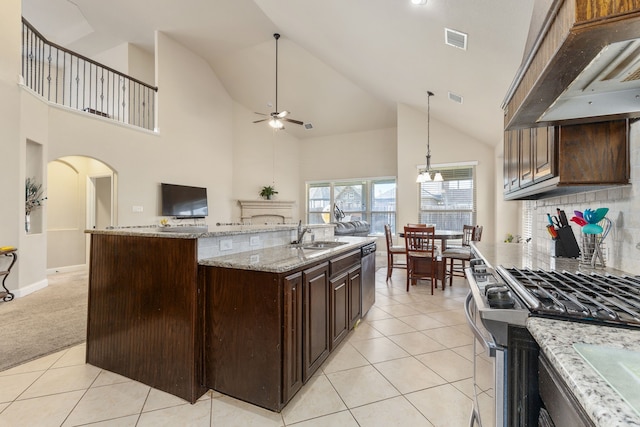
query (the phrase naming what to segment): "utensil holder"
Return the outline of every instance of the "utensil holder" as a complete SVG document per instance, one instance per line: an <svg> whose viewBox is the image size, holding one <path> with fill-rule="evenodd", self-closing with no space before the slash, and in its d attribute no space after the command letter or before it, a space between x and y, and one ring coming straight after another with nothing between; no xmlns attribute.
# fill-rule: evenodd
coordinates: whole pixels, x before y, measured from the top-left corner
<svg viewBox="0 0 640 427"><path fill-rule="evenodd" d="M602 234L584 234L583 232L581 240L581 254L580 263L594 267L606 267L606 249L605 245L602 241ZM599 257L595 257L595 261L592 265L593 256L597 245L602 255L602 261Z"/></svg>

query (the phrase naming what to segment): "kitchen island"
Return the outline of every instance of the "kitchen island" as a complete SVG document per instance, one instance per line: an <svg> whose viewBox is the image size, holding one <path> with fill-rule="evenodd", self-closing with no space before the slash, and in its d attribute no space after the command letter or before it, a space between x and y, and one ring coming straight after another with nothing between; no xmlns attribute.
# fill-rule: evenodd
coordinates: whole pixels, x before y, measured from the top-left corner
<svg viewBox="0 0 640 427"><path fill-rule="evenodd" d="M332 341L321 351L323 334L337 333L341 340L361 315L360 306L361 279L360 272L361 247L376 240L364 237L333 237L331 225L311 228L316 237L334 244L310 248L291 245L297 234L296 225L222 227L213 231L188 228L168 231L149 227L102 230L91 230L91 249L87 337L87 362L178 396L192 403L211 388L276 411L281 409L332 350ZM303 341L302 328L313 323L318 340ZM303 370L302 357L318 356ZM317 305L323 303L336 313L323 312ZM242 385L243 394L223 384ZM335 327L342 322L347 325L346 331ZM348 280L341 288L339 280Z"/></svg>
<svg viewBox="0 0 640 427"><path fill-rule="evenodd" d="M640 380L637 373L622 377L623 387L632 384L631 389L635 389L635 395L625 394L626 399L613 387L609 369L598 369L577 350L586 348L605 357L610 352L609 358L616 357L620 354L629 354L640 361L640 330L537 317L528 317L526 327L539 346L540 352L539 376L541 395L551 386L560 389L563 399L547 399L544 403L550 412L556 412L555 425L636 426L640 426L639 404L640 394ZM608 273L620 276L623 272L610 268L596 269L580 264L577 259L555 258L536 250L533 246L525 244L497 244L474 242L472 246L491 268L499 266L548 270ZM566 413L566 406L572 406L571 423L567 419L557 421L558 412ZM640 364L631 366L630 371L640 370ZM560 412L558 405L565 405ZM578 418L582 422L574 424Z"/></svg>

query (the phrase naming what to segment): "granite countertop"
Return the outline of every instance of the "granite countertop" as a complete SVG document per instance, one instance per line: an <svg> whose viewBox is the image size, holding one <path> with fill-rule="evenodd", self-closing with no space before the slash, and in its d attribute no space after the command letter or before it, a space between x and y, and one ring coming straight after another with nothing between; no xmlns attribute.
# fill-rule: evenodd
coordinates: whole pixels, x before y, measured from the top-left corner
<svg viewBox="0 0 640 427"><path fill-rule="evenodd" d="M369 243L377 241L375 237L333 237L330 241L344 242L344 244L336 247L323 249L306 249L291 245L286 245L243 252L229 255L198 260L200 265L248 270L282 273L293 270L323 259L331 257L343 252L348 252Z"/></svg>
<svg viewBox="0 0 640 427"><path fill-rule="evenodd" d="M591 344L640 352L640 331L533 317L527 320L527 327L540 346L541 350L552 363L596 426L608 427L623 426L640 426L640 416L623 398L575 349L572 345L578 343Z"/></svg>
<svg viewBox="0 0 640 427"><path fill-rule="evenodd" d="M91 229L85 230L85 233L129 236L139 236L169 238L192 239L207 237L227 236L263 232L290 230L297 230L298 224L263 224L261 225L224 225L220 226L194 225L181 225L164 227L155 225L147 226L118 227L105 229ZM304 227L316 228L327 227L334 227L334 224L304 224Z"/></svg>
<svg viewBox="0 0 640 427"><path fill-rule="evenodd" d="M580 271L587 273L596 272L622 275L626 273L609 267L595 269L588 265L580 264L579 259L553 257L547 252L538 251L534 245L521 243L496 243L472 242L471 244L476 253L480 253L485 262L490 268L494 268L500 265L506 268L512 267L563 271L563 270L575 272Z"/></svg>

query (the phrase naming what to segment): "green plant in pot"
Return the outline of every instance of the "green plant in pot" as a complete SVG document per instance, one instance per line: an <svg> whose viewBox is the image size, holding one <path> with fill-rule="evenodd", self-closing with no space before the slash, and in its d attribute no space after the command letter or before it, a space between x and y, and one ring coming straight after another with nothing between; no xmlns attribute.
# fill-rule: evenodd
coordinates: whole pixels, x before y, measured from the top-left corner
<svg viewBox="0 0 640 427"><path fill-rule="evenodd" d="M272 196L279 193L277 192L273 186L265 186L261 188L260 196L267 200L271 200Z"/></svg>

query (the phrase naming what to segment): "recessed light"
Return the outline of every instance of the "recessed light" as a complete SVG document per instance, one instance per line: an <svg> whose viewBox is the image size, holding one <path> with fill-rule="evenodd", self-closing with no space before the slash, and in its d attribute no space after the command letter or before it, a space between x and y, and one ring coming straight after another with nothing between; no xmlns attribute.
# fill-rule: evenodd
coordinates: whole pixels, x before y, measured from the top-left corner
<svg viewBox="0 0 640 427"><path fill-rule="evenodd" d="M427 0L411 0L411 3L415 5L423 5L427 3Z"/></svg>

